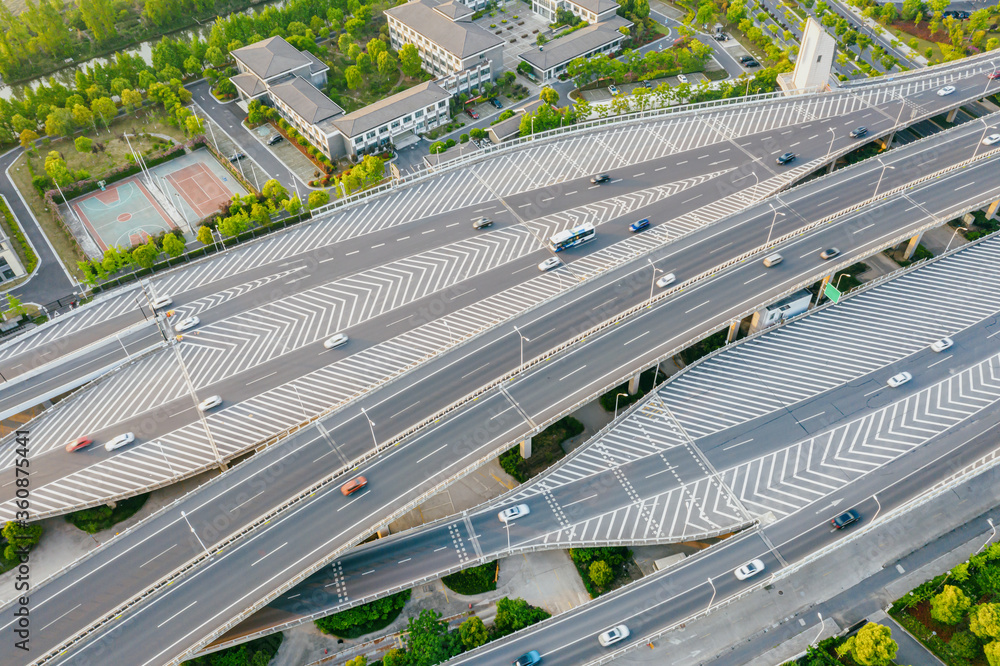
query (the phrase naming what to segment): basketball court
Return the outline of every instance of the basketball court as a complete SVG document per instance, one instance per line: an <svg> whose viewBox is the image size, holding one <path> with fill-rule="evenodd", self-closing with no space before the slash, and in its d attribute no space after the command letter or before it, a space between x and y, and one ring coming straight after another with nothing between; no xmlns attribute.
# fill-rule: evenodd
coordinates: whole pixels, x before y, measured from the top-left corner
<svg viewBox="0 0 1000 666"><path fill-rule="evenodd" d="M70 224L79 221L98 246L101 253L113 246L127 248L145 242L150 236L180 228L189 238L200 220L218 210L220 205L229 201L234 194L245 195L246 191L206 149L201 149L150 169L152 180L158 192L152 190L146 175L139 174L107 186L103 191L95 191L71 201L72 214L64 208L64 217Z"/></svg>

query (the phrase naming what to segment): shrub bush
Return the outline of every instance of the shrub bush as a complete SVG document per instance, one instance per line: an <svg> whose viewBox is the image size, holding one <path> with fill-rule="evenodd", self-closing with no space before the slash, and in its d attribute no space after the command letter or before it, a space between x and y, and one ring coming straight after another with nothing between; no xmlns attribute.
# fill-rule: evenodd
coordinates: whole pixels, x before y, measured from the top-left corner
<svg viewBox="0 0 1000 666"><path fill-rule="evenodd" d="M107 529L135 514L144 504L149 497L149 493L146 493L118 501L114 509L106 505L100 506L71 513L66 515L66 520L78 528L91 534Z"/></svg>
<svg viewBox="0 0 1000 666"><path fill-rule="evenodd" d="M407 590L387 597L316 620L315 624L324 633L332 634L341 638L356 638L388 626L396 619L411 596L411 591Z"/></svg>
<svg viewBox="0 0 1000 666"><path fill-rule="evenodd" d="M459 594L468 595L479 594L496 589L496 580L498 569L498 562L495 561L460 571L442 578L442 582L450 589Z"/></svg>
<svg viewBox="0 0 1000 666"><path fill-rule="evenodd" d="M283 633L279 633L266 636L223 650L205 655L183 662L183 666L264 666L269 663L277 652L283 639Z"/></svg>

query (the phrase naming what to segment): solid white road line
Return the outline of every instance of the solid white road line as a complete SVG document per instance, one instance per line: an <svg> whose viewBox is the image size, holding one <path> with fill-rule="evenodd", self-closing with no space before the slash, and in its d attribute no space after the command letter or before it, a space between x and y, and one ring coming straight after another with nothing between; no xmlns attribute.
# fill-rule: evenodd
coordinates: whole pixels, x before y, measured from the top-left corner
<svg viewBox="0 0 1000 666"><path fill-rule="evenodd" d="M161 624L157 625L158 630L160 628L176 617L180 615L197 603L197 600L196 600L190 604L180 611L171 616Z"/></svg>
<svg viewBox="0 0 1000 666"><path fill-rule="evenodd" d="M284 543L268 553L264 555L250 565L252 567L254 566L282 548L287 545L288 541Z"/></svg>
<svg viewBox="0 0 1000 666"><path fill-rule="evenodd" d="M173 544L168 548L157 555L151 558L139 566L140 569L157 558L173 549L178 544Z"/></svg>
<svg viewBox="0 0 1000 666"><path fill-rule="evenodd" d="M724 451L727 450L737 447L750 442L754 440L754 438L750 438L750 439L734 444L724 447L723 448Z"/></svg>

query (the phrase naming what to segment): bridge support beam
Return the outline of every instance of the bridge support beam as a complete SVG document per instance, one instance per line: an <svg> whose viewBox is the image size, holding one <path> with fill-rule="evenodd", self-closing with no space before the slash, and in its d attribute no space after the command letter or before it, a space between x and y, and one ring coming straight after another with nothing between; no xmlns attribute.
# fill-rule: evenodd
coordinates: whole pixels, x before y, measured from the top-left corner
<svg viewBox="0 0 1000 666"><path fill-rule="evenodd" d="M520 454L523 459L528 459L532 454L532 440L529 436L520 442Z"/></svg>
<svg viewBox="0 0 1000 666"><path fill-rule="evenodd" d="M950 111L946 117L946 122L951 123L955 120L958 110L958 106Z"/></svg>
<svg viewBox="0 0 1000 666"><path fill-rule="evenodd" d="M377 530L376 534L379 539L388 537L391 533L388 525L384 525Z"/></svg>
<svg viewBox="0 0 1000 666"><path fill-rule="evenodd" d="M826 173L828 174L833 172L835 168L836 164L836 159L832 159L826 168Z"/></svg>
<svg viewBox="0 0 1000 666"><path fill-rule="evenodd" d="M828 274L822 278L819 288L818 294L814 303L811 307L815 307L821 304L821 303L824 298L824 291L827 285L830 281L832 277L832 274Z"/></svg>
<svg viewBox="0 0 1000 666"><path fill-rule="evenodd" d="M639 384L641 372L637 372L629 381L627 390L630 395L633 395L637 393L639 389Z"/></svg>
<svg viewBox="0 0 1000 666"><path fill-rule="evenodd" d="M921 232L910 239L904 252L903 260L907 260L911 259L919 244L922 238L923 232Z"/></svg>
<svg viewBox="0 0 1000 666"><path fill-rule="evenodd" d="M888 150L891 143L894 138L895 132L894 131L883 137L876 139L876 142L880 144L883 150Z"/></svg>
<svg viewBox="0 0 1000 666"><path fill-rule="evenodd" d="M1000 199L991 203L988 207L986 211L986 215L987 219L992 218L997 212L1000 207Z"/></svg>
<svg viewBox="0 0 1000 666"><path fill-rule="evenodd" d="M735 321L730 325L727 336L726 344L733 342L736 338L739 331L741 321Z"/></svg>

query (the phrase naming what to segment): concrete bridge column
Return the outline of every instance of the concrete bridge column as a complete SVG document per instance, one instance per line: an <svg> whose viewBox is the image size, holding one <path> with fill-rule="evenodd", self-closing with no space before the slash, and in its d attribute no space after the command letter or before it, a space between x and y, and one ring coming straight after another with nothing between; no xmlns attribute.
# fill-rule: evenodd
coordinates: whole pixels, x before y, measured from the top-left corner
<svg viewBox="0 0 1000 666"><path fill-rule="evenodd" d="M639 389L639 383L641 371L635 374L629 381L627 390L630 395L633 395L637 393Z"/></svg>
<svg viewBox="0 0 1000 666"><path fill-rule="evenodd" d="M1000 208L1000 199L991 203L988 207L986 211L986 215L987 219L992 218L997 212L998 208Z"/></svg>
<svg viewBox="0 0 1000 666"><path fill-rule="evenodd" d="M921 232L910 239L903 256L903 260L907 260L911 259L920 242L922 238L923 232Z"/></svg>
<svg viewBox="0 0 1000 666"><path fill-rule="evenodd" d="M727 344L732 342L736 339L740 326L741 321L736 321L730 324L727 336Z"/></svg>
<svg viewBox="0 0 1000 666"><path fill-rule="evenodd" d="M951 123L956 119L957 113L959 109L956 107L950 111L946 117L946 122Z"/></svg>
<svg viewBox="0 0 1000 666"><path fill-rule="evenodd" d="M833 159L827 166L826 171L827 174L831 173L834 171L836 164L837 159Z"/></svg>
<svg viewBox="0 0 1000 666"><path fill-rule="evenodd" d="M882 146L882 150L888 150L891 143L894 138L895 130L887 135L875 140Z"/></svg>
<svg viewBox="0 0 1000 666"><path fill-rule="evenodd" d="M828 274L822 278L821 283L820 281L819 291L815 301L812 307L818 306L822 301L824 297L824 291L827 285L830 281L832 277L832 274Z"/></svg>
<svg viewBox="0 0 1000 666"><path fill-rule="evenodd" d="M525 459L529 458L532 454L532 440L530 436L520 442L520 453L522 458Z"/></svg>

